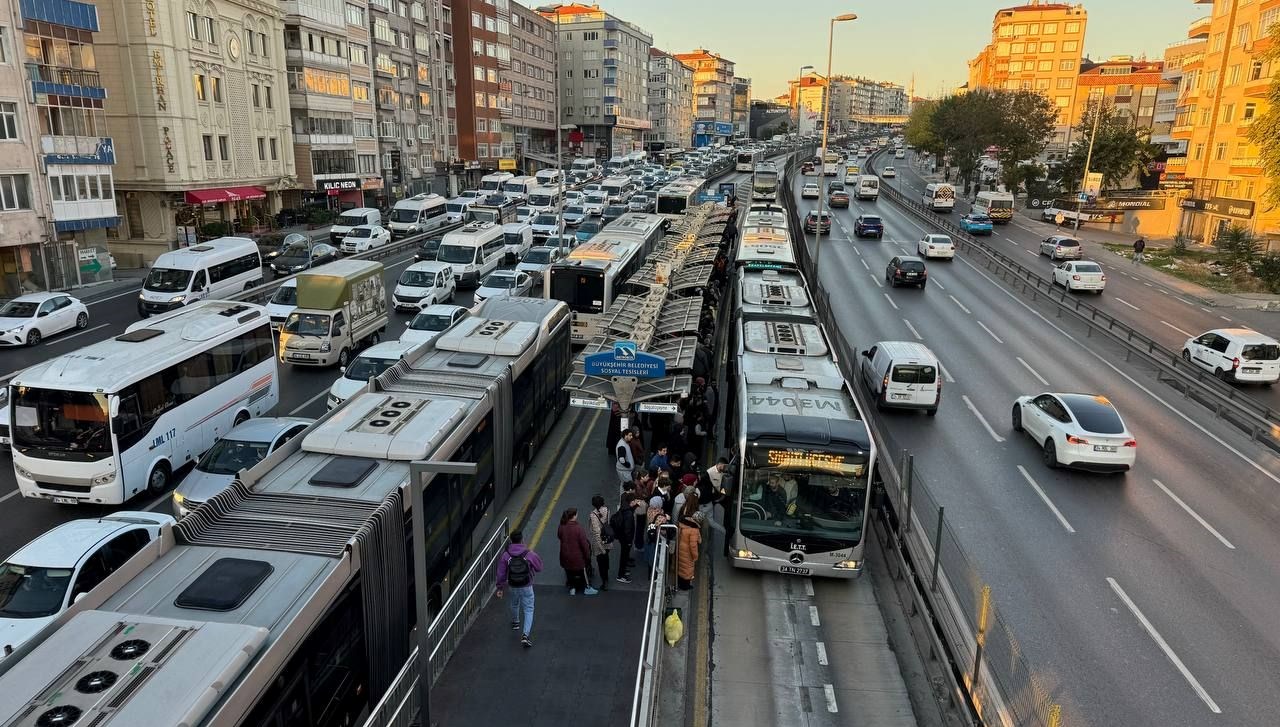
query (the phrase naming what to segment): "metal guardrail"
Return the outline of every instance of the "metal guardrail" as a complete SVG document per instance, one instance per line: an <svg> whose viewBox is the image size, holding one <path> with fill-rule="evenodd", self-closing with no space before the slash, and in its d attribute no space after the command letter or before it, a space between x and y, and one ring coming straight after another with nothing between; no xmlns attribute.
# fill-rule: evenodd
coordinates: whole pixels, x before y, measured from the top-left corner
<svg viewBox="0 0 1280 727"><path fill-rule="evenodd" d="M660 528L647 596L639 659L633 696L630 727L655 727L658 714L657 704L660 692L662 657L661 646L663 640L664 614L671 589L667 579L671 545L660 531L679 530L675 524L667 523Z"/></svg>
<svg viewBox="0 0 1280 727"><path fill-rule="evenodd" d="M1210 409L1220 418L1248 434L1250 438L1280 454L1280 412L1230 386L1139 331L1083 300L1002 252L969 234L956 225L908 198L892 186L884 185L881 190L887 198L930 226L948 234L961 252L981 260L985 267L1012 283L1015 290L1036 300L1043 298L1055 304L1060 312L1069 312L1088 325L1090 333L1096 331L1126 347L1126 362L1135 353L1155 368L1156 378ZM874 157L868 161L868 168L874 173Z"/></svg>
<svg viewBox="0 0 1280 727"><path fill-rule="evenodd" d="M419 724L418 716L420 709L418 685L424 671L428 671L431 685L438 679L449 659L461 644L465 634L493 596L496 565L508 541L509 520L504 518L478 553L429 627L426 642L432 647L425 667L420 663L418 648L414 649L386 692L371 711L363 727L408 727Z"/></svg>

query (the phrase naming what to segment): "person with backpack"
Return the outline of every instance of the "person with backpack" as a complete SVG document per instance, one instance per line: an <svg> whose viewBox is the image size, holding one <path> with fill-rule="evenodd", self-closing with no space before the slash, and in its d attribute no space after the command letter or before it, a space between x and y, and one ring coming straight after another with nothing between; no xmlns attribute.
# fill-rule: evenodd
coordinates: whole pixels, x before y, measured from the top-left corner
<svg viewBox="0 0 1280 727"><path fill-rule="evenodd" d="M516 530L509 534L509 542L499 560L496 576L496 597L502 599L505 587L510 589L512 597L509 602L512 630L521 631L521 645L528 649L533 645L530 636L534 619L534 594L533 590L534 576L543 569L543 562L537 554L524 545L522 531Z"/></svg>
<svg viewBox="0 0 1280 727"><path fill-rule="evenodd" d="M571 507L563 511L557 533L560 545L559 562L565 572L566 580L570 595L576 595L580 589L585 596L596 595L598 591L591 587L587 574L591 556L591 547L585 532L577 521L578 512L577 508Z"/></svg>
<svg viewBox="0 0 1280 727"><path fill-rule="evenodd" d="M623 493L618 510L610 517L609 524L615 538L620 545L620 554L618 570L616 580L620 583L627 584L631 582L629 575L630 561L633 540L635 536L636 514L635 508L642 502L633 491L629 489Z"/></svg>
<svg viewBox="0 0 1280 727"><path fill-rule="evenodd" d="M591 554L595 557L596 565L600 574L601 584L598 590L602 592L608 590L609 562L609 552L613 547L615 536L610 522L609 513L602 495L597 494L592 497L593 509L589 515L590 541Z"/></svg>

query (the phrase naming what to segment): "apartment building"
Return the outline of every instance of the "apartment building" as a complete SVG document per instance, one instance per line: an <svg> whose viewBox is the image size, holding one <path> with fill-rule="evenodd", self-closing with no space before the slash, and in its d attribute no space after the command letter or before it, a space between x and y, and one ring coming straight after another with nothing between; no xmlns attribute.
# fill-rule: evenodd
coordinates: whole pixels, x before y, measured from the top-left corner
<svg viewBox="0 0 1280 727"><path fill-rule="evenodd" d="M694 118L693 81L694 69L678 60L671 54L653 47L650 51L648 86L648 117L653 127L645 133L645 147L647 151L688 148L691 144Z"/></svg>
<svg viewBox="0 0 1280 727"><path fill-rule="evenodd" d="M505 110L501 73L511 65L510 23L509 4L500 15L496 3L480 0L453 0L451 5L458 22L454 28L454 66L456 75L455 98L455 118L458 135L458 157L466 166L468 187L478 183L480 176L499 168L499 160L505 160L502 169L515 169L513 138L509 155L503 152L503 118L510 117L512 108L510 80L506 81Z"/></svg>
<svg viewBox="0 0 1280 727"><path fill-rule="evenodd" d="M1243 224L1273 247L1280 244L1280 211L1267 205L1262 197L1269 181L1263 176L1256 146L1247 139L1251 125L1266 110L1269 87L1279 68L1262 57L1269 44L1268 29L1280 19L1280 3L1222 0L1204 6L1210 14L1190 23L1187 39L1196 50L1181 54L1179 93L1171 137L1188 142L1185 160L1168 159L1165 177L1176 174L1190 186L1189 196L1180 200L1182 215L1179 232L1189 238L1209 243L1230 224Z"/></svg>
<svg viewBox="0 0 1280 727"><path fill-rule="evenodd" d="M1047 95L1058 110L1058 120L1046 150L1051 159L1065 154L1070 142L1069 136L1087 24L1087 11L1080 5L1033 0L1027 4L998 10L993 18L991 40L969 63L968 89L989 88L1035 90Z"/></svg>
<svg viewBox="0 0 1280 727"><path fill-rule="evenodd" d="M1100 102L1112 106L1120 116L1130 119L1141 129L1152 130L1154 123L1154 116L1160 90L1174 85L1163 78L1163 61L1135 60L1132 56L1120 55L1101 62L1083 61L1077 82L1079 90L1072 108L1071 123L1077 125L1089 106Z"/></svg>
<svg viewBox="0 0 1280 727"><path fill-rule="evenodd" d="M95 45L98 69L106 95L104 107L107 127L116 153L115 198L123 216L119 227L107 229L115 256L148 262L172 247L190 243L200 228L219 221L232 231L252 232L281 207L283 191L295 188L297 179L292 141L284 42L285 16L281 6L248 0L210 0L199 6L157 2L105 3L99 15L101 27ZM342 75L315 80L343 86Z"/></svg>
<svg viewBox="0 0 1280 727"><path fill-rule="evenodd" d="M576 127L566 133L566 149L575 154L593 156L602 159L643 149L644 135L651 127L647 114L648 95L647 90L649 53L653 38L646 31L603 10L599 6L573 3L538 11L552 21L557 30L559 61L559 82L562 127Z"/></svg>
<svg viewBox="0 0 1280 727"><path fill-rule="evenodd" d="M1192 183L1186 174L1189 133L1184 133L1175 138L1172 132L1178 117L1179 106L1187 106L1181 101L1183 94L1184 62L1191 61L1193 68L1202 61L1204 51L1208 48L1209 28L1210 24L1206 18L1200 18L1189 28L1188 37L1167 46L1163 58L1162 77L1166 82L1157 93L1156 109L1153 115L1152 143L1160 145L1164 149L1165 157L1160 170L1159 185L1161 189L1191 189Z"/></svg>
<svg viewBox="0 0 1280 727"><path fill-rule="evenodd" d="M511 6L511 68L500 74L500 79L509 80L513 104L511 116L507 123L514 133L516 165L529 172L549 166L558 166L556 136L557 85L556 72L556 36L553 22L527 7L513 2Z"/></svg>
<svg viewBox="0 0 1280 727"><path fill-rule="evenodd" d="M732 119L735 135L744 137L749 135L751 112L751 79L742 77L734 77L732 88Z"/></svg>
<svg viewBox="0 0 1280 727"><path fill-rule="evenodd" d="M734 91L733 87L735 63L711 51L700 48L690 52L675 54L675 58L694 68L693 110L694 116L693 145L697 147L726 142L734 136L734 117L733 113Z"/></svg>

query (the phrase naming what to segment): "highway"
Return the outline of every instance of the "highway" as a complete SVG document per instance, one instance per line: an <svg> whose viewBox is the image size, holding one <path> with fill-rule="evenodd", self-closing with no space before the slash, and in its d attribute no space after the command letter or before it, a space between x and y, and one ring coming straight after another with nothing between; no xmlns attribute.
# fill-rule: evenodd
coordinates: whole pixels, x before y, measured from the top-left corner
<svg viewBox="0 0 1280 727"><path fill-rule="evenodd" d="M948 522L1014 633L1029 664L1064 711L1063 725L1268 725L1280 711L1280 632L1273 619L1280 599L1276 488L1280 486L1280 461L1175 392L1127 372L1123 354L1017 297L964 259L929 262L928 289L889 289L883 282L885 266L894 254L915 254L915 242L926 232L906 212L884 199L835 211L835 233L822 239L821 278L844 336L861 351L879 340L922 340L940 357L946 374L942 405L935 419L916 413L875 413L890 438L889 457L907 448ZM1010 414L1015 397L1048 390L1104 394L1111 399L1138 440L1138 465L1125 476L1104 476L1046 469L1037 445L1011 429ZM883 216L887 232L882 240L852 240L853 219L863 211ZM1188 317L1195 311L1167 304L1163 315L1190 331L1208 326ZM814 200L798 200L800 185L816 178L796 176L793 189L802 212L816 206ZM1106 304L1130 293L1121 282L1101 297ZM1140 306L1164 296L1151 292L1130 302ZM1020 247L1039 232L1019 232Z"/></svg>

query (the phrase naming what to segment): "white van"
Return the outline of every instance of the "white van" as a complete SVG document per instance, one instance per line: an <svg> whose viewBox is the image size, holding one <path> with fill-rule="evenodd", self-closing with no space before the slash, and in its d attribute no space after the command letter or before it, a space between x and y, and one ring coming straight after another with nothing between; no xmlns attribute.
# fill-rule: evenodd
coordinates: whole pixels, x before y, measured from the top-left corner
<svg viewBox="0 0 1280 727"><path fill-rule="evenodd" d="M445 224L447 220L447 202L442 195L424 193L400 201L395 204L391 213L388 226L393 238L427 232Z"/></svg>
<svg viewBox="0 0 1280 727"><path fill-rule="evenodd" d="M581 157L576 159L572 162L571 171L580 174L584 173L592 177L600 174L600 166L595 158Z"/></svg>
<svg viewBox="0 0 1280 727"><path fill-rule="evenodd" d="M142 317L165 312L205 299L222 299L263 284L262 262L256 242L245 237L221 237L192 246L164 253L157 258L144 283L138 299L137 310Z"/></svg>
<svg viewBox="0 0 1280 727"><path fill-rule="evenodd" d="M922 205L935 212L945 213L949 214L953 209L955 201L955 190L952 185L945 183L930 183L926 187L922 197Z"/></svg>
<svg viewBox="0 0 1280 727"><path fill-rule="evenodd" d="M612 176L605 179L601 185L601 189L608 197L608 202L612 204L625 203L630 196L633 186L631 178L623 176Z"/></svg>
<svg viewBox="0 0 1280 727"><path fill-rule="evenodd" d="M1248 328L1213 329L1186 341L1182 351L1183 359L1213 373L1225 381L1240 383L1260 383L1268 387L1280 380L1280 341Z"/></svg>
<svg viewBox="0 0 1280 727"><path fill-rule="evenodd" d="M864 385L875 396L877 409L893 408L924 409L930 417L936 415L941 398L942 386L941 366L933 352L920 342L883 341L862 352L862 359L859 369Z"/></svg>
<svg viewBox="0 0 1280 727"><path fill-rule="evenodd" d="M869 200L874 201L878 199L879 189L879 179L874 175L864 175L859 176L857 180L857 185L853 195L859 200Z"/></svg>
<svg viewBox="0 0 1280 727"><path fill-rule="evenodd" d="M537 186L532 189L527 199L527 205L535 211L554 211L562 204L562 197L559 188L554 186Z"/></svg>
<svg viewBox="0 0 1280 727"><path fill-rule="evenodd" d="M532 247L534 235L531 225L525 222L503 224L503 236L505 244L505 263L512 264L518 261Z"/></svg>
<svg viewBox="0 0 1280 727"><path fill-rule="evenodd" d="M470 206L475 203L478 198L473 196L466 197L456 197L447 201L445 205L445 220L446 224L451 224L458 223L463 221Z"/></svg>
<svg viewBox="0 0 1280 727"><path fill-rule="evenodd" d="M631 165L628 159L624 156L614 156L606 162L603 169L603 173L607 175L614 175L625 174Z"/></svg>
<svg viewBox="0 0 1280 727"><path fill-rule="evenodd" d="M515 176L502 183L502 193L509 199L519 202L526 200L537 185L536 179L531 176Z"/></svg>
<svg viewBox="0 0 1280 727"><path fill-rule="evenodd" d="M355 208L342 212L330 229L329 234L331 242L336 245L340 244L353 227L364 225L374 225L381 226L382 222L381 213L378 209L370 208Z"/></svg>
<svg viewBox="0 0 1280 727"><path fill-rule="evenodd" d="M431 305L452 301L457 286L452 265L437 261L424 261L412 264L402 272L393 291L392 300L393 307L397 310L409 310L416 311Z"/></svg>
<svg viewBox="0 0 1280 727"><path fill-rule="evenodd" d="M563 174L559 169L548 168L536 172L535 176L536 184L541 186L552 187L559 187L563 179Z"/></svg>
<svg viewBox="0 0 1280 727"><path fill-rule="evenodd" d="M482 177L479 188L481 192L481 198L487 195L501 193L503 184L516 176L509 172L495 172Z"/></svg>
<svg viewBox="0 0 1280 727"><path fill-rule="evenodd" d="M455 278L459 285L475 287L488 274L499 267L506 254L506 244L501 225L491 222L471 222L457 230L447 233L443 238L437 254L437 261L449 263L453 266Z"/></svg>

